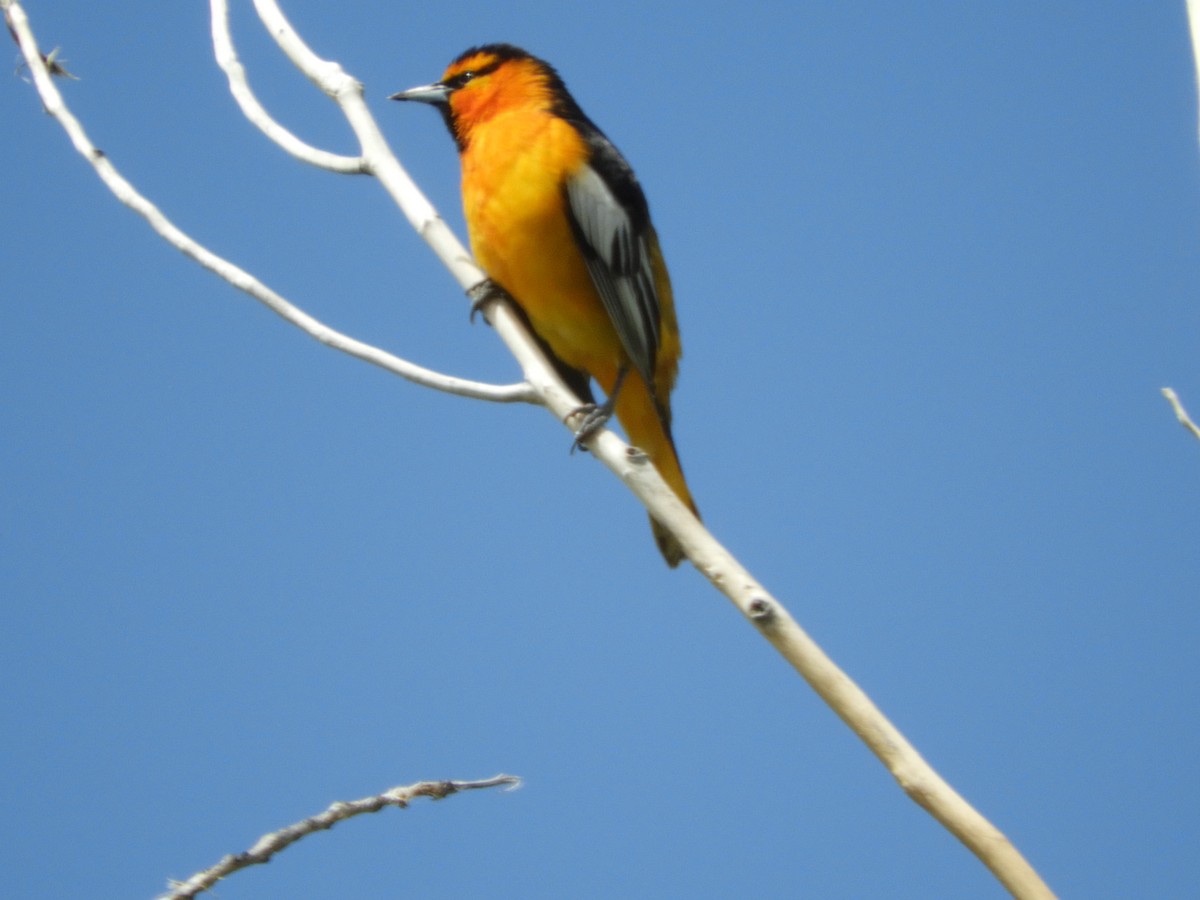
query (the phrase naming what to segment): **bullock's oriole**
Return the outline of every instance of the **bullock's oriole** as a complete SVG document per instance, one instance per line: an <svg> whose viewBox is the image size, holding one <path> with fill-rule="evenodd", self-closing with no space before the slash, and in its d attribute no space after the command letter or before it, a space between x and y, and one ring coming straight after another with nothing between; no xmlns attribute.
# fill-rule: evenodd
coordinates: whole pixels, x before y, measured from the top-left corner
<svg viewBox="0 0 1200 900"><path fill-rule="evenodd" d="M462 167L462 195L473 253L490 278L514 299L572 387L591 402L589 379L595 379L608 399L600 406L591 405L577 439L587 437L614 411L630 441L644 451L679 498L696 511L681 469L671 433L670 395L676 379L681 345L669 278L642 189L627 161L579 107L552 66L509 44L492 44L467 50L452 63L438 82L394 94L391 99L425 102L439 108L457 145ZM672 568L684 557L678 542L651 518L657 546Z"/></svg>

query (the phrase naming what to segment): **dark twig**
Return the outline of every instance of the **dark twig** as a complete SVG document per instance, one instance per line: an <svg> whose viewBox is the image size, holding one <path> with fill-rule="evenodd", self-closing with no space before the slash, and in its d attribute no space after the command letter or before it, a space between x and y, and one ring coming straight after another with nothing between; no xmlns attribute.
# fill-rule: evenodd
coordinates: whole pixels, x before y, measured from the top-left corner
<svg viewBox="0 0 1200 900"><path fill-rule="evenodd" d="M329 829L339 822L366 813L373 813L389 806L405 809L415 797L427 797L438 800L463 791L497 787L514 789L520 785L519 777L501 774L487 779L472 781L425 781L410 785L395 787L378 795L347 802L341 801L333 803L325 811L262 837L247 851L226 856L210 868L197 873L184 882L172 882L171 891L161 896L159 900L177 900L194 897L210 889L221 879L242 869L269 862L272 857L295 842L317 831Z"/></svg>

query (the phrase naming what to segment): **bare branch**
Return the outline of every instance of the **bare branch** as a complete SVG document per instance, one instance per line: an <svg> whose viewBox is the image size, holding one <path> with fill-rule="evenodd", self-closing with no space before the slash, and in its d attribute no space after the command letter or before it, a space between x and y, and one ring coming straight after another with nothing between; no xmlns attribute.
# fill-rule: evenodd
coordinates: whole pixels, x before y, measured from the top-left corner
<svg viewBox="0 0 1200 900"><path fill-rule="evenodd" d="M1173 389L1169 387L1165 387L1160 390L1171 405L1179 423L1192 434L1195 438L1200 439L1200 427L1193 422Z"/></svg>
<svg viewBox="0 0 1200 900"><path fill-rule="evenodd" d="M116 198L142 216L154 230L170 244L206 268L262 303L278 315L322 343L421 385L465 397L496 402L536 402L536 396L527 384L497 385L470 381L429 370L337 331L296 307L245 270L212 252L178 228L151 202L142 195L118 171L104 152L94 145L79 122L68 109L37 46L22 8L16 0L0 0L11 31L16 35L46 110L66 131L76 149L91 165Z"/></svg>
<svg viewBox="0 0 1200 900"><path fill-rule="evenodd" d="M228 5L227 0L211 0L211 29L216 60L221 69L226 73L231 91L246 118L255 125L270 139L296 158L317 167L344 174L363 174L366 170L364 160L360 157L344 156L315 148L300 139L272 118L251 90L243 67L238 57L229 28Z"/></svg>
<svg viewBox="0 0 1200 900"><path fill-rule="evenodd" d="M932 767L855 682L834 663L788 612L693 516L661 479L642 453L605 430L588 446L645 504L678 537L686 553L698 570L740 610L743 614L883 763L908 796L931 814L981 860L1014 897L1024 900L1049 900L1055 895L1010 840L966 801Z"/></svg>
<svg viewBox="0 0 1200 900"><path fill-rule="evenodd" d="M295 842L318 831L327 830L342 821L366 813L373 813L390 806L405 809L417 796L438 800L464 791L500 787L511 790L520 786L520 778L508 775L498 775L491 778L477 781L428 781L393 788L381 794L353 801L334 803L321 813L261 837L251 848L241 853L227 855L215 865L181 882L172 882L170 892L160 896L160 900L184 900L209 890L220 880L242 869L269 862L274 856Z"/></svg>

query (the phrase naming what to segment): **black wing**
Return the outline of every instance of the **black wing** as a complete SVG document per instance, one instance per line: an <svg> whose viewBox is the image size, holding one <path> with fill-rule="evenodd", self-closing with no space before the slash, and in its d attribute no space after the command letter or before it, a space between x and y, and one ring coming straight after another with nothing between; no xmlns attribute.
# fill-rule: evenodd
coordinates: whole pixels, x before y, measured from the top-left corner
<svg viewBox="0 0 1200 900"><path fill-rule="evenodd" d="M629 358L653 393L655 365L660 339L660 308L648 239L650 228L647 206L640 187L629 166L613 145L598 131L586 136L592 149L591 160L566 182L564 189L573 232L584 255L591 278Z"/></svg>

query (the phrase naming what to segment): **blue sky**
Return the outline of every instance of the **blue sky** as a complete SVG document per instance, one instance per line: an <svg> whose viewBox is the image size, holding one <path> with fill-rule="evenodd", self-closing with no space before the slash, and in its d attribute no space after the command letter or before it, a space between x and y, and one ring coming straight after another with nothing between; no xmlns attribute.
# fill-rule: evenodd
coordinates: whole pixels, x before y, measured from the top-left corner
<svg viewBox="0 0 1200 900"><path fill-rule="evenodd" d="M320 346L169 249L106 193L19 77L0 81L5 175L0 438L0 798L0 859L11 896L144 897L326 804L422 779L522 775L520 792L473 794L343 824L218 887L220 897L1004 897L985 869L908 799L845 728L694 570L663 567L637 504L540 409L484 405L422 390ZM456 157L437 115L383 98L434 78L467 45L507 39L547 58L640 173L672 272L686 350L674 407L679 451L706 521L958 789L1004 831L1063 897L1174 897L1194 892L1199 823L1200 445L1179 428L1157 390L1169 384L1200 414L1200 169L1192 66L1182 3L818 5L609 3L571 13L558 4L305 3L284 4L308 42L359 78L397 153L461 235ZM240 117L212 60L204 5L133 1L98 16L93 3L29 3L35 31L83 80L60 85L95 141L176 223L331 325L426 365L479 380L514 381L518 369L374 182L306 169L266 142ZM235 35L261 99L305 139L344 153L355 149L336 109L282 61L242 2Z"/></svg>

